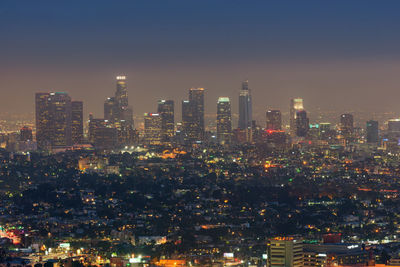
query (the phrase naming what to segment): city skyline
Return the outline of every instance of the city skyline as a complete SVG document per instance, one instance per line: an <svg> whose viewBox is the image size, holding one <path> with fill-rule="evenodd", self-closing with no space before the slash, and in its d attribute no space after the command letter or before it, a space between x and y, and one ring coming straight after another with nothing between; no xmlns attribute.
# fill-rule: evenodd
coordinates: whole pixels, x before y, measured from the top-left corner
<svg viewBox="0 0 400 267"><path fill-rule="evenodd" d="M400 74L399 1L345 0L329 1L183 0L76 0L62 1L2 0L0 7L0 267L382 267L400 267L400 104Z"/></svg>
<svg viewBox="0 0 400 267"><path fill-rule="evenodd" d="M207 110L216 110L212 103L221 95L234 99L240 87L240 82L249 78L253 92L257 97L253 100L254 114L262 114L267 107L283 110L287 105L287 99L297 97L306 98L310 107L339 108L345 112L357 109L400 111L396 103L399 62L397 27L400 21L394 11L398 4L390 1L391 5L382 5L364 0L363 5L341 1L333 3L237 3L226 6L223 1L211 5L190 3L171 2L167 5L160 3L156 8L144 3L120 3L114 6L98 1L96 6L85 3L81 6L73 1L68 5L55 5L48 1L32 4L25 2L26 6L7 0L0 8L2 25L9 26L7 31L2 27L4 53L0 65L0 90L8 95L0 99L0 112L32 112L33 104L27 96L39 91L65 91L86 103L87 109L99 117L103 109L97 104L107 98L114 82L109 78L123 72L130 78L129 95L137 96L130 101L136 115L147 112L146 107L160 99L173 99L180 102L180 96L190 87L205 87L208 91L205 101ZM236 115L238 109L237 102L232 101L232 112ZM119 15L103 18L114 10ZM203 17L208 19L203 23L197 22ZM16 19L21 19L20 23L11 23Z"/></svg>

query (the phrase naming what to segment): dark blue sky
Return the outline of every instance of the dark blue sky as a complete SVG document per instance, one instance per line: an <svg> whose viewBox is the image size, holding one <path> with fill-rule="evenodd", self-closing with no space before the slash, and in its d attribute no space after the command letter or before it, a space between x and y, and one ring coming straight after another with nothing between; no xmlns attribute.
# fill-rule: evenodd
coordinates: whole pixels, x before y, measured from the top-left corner
<svg viewBox="0 0 400 267"><path fill-rule="evenodd" d="M178 104L187 94L187 89L193 86L207 88L207 113L215 112L215 103L218 96L226 95L232 97L234 112L237 104L237 93L242 79L249 78L257 110L261 114L266 107L287 108L290 96L304 97L306 106L315 107L337 108L344 111L362 108L374 110L382 109L400 111L396 99L400 97L399 82L400 30L400 1L217 1L150 1L89 0L71 1L28 1L1 0L0 6L0 88L2 95L0 102L0 111L23 112L33 110L33 93L42 90L68 91L74 98L85 100L87 112L93 111L96 115L101 116L104 97L114 94L114 75L121 73L128 74L130 100L136 114L156 111L156 100L160 98L173 98Z"/></svg>

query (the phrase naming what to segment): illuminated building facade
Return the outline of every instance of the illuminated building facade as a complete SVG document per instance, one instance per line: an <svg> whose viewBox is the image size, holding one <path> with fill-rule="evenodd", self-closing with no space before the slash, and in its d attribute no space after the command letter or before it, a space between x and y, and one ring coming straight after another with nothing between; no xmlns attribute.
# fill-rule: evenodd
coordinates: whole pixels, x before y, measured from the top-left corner
<svg viewBox="0 0 400 267"><path fill-rule="evenodd" d="M193 118L193 109L191 105L189 100L183 100L182 103L182 130L184 137L184 141L187 142L192 142L196 139L196 135L194 127Z"/></svg>
<svg viewBox="0 0 400 267"><path fill-rule="evenodd" d="M83 102L81 101L72 101L71 104L71 124L72 140L72 144L81 144L83 141Z"/></svg>
<svg viewBox="0 0 400 267"><path fill-rule="evenodd" d="M378 143L379 139L379 126L378 121L370 120L366 122L366 135L367 143Z"/></svg>
<svg viewBox="0 0 400 267"><path fill-rule="evenodd" d="M70 96L66 93L62 92L57 92L55 93L37 93L35 97L36 111L36 130L37 128L36 138L39 149L47 149L64 147L72 145L72 104Z"/></svg>
<svg viewBox="0 0 400 267"><path fill-rule="evenodd" d="M331 123L319 123L320 136L322 134L324 134L330 131L331 129Z"/></svg>
<svg viewBox="0 0 400 267"><path fill-rule="evenodd" d="M248 80L242 82L242 88L239 93L239 118L238 127L241 129L246 129L251 127L252 119L252 99L251 92L248 85Z"/></svg>
<svg viewBox="0 0 400 267"><path fill-rule="evenodd" d="M204 112L204 92L205 92L204 88L191 88L189 91L189 100L190 104L192 107L192 122L193 126L192 127L195 140L196 141L202 141L204 138L205 131Z"/></svg>
<svg viewBox="0 0 400 267"><path fill-rule="evenodd" d="M303 243L304 259L304 266L373 266L373 261L370 257L370 252L362 248L361 244L343 243L327 243Z"/></svg>
<svg viewBox="0 0 400 267"><path fill-rule="evenodd" d="M267 255L268 255L268 259L267 266L272 267L303 267L303 245L301 240L297 240L293 238L287 237L281 237L275 238L269 240Z"/></svg>
<svg viewBox="0 0 400 267"><path fill-rule="evenodd" d="M105 100L104 105L104 119L109 122L109 127L115 128L117 132L117 144L115 145L122 147L122 146L131 145L134 143L133 139L135 139L136 134L134 129L133 112L132 108L129 106L126 76L122 75L116 76L116 91L114 97L110 97Z"/></svg>
<svg viewBox="0 0 400 267"><path fill-rule="evenodd" d="M116 87L115 100L117 104L121 109L124 108L128 107L128 96L127 87L126 76L121 75L116 77L116 81L117 83Z"/></svg>
<svg viewBox="0 0 400 267"><path fill-rule="evenodd" d="M159 115L160 114L162 122L162 141L164 142L168 141L172 139L174 135L174 101L172 100L162 100L158 101L158 107L157 111Z"/></svg>
<svg viewBox="0 0 400 267"><path fill-rule="evenodd" d="M392 119L388 121L388 133L391 134L400 134L400 119Z"/></svg>
<svg viewBox="0 0 400 267"><path fill-rule="evenodd" d="M96 119L90 114L89 125L89 141L96 149L100 149L107 150L115 148L117 141L117 128L113 127L112 123L107 120L103 119Z"/></svg>
<svg viewBox="0 0 400 267"><path fill-rule="evenodd" d="M66 93L60 92L55 93L50 93L49 100L50 120L51 134L50 139L52 148L59 147L64 147L72 145L72 135L71 115L71 100L70 96Z"/></svg>
<svg viewBox="0 0 400 267"><path fill-rule="evenodd" d="M217 105L217 134L218 142L221 144L230 144L232 136L231 107L230 99L227 97L219 97Z"/></svg>
<svg viewBox="0 0 400 267"><path fill-rule="evenodd" d="M108 97L104 103L104 119L105 119L112 122L116 121L117 117L116 119L117 109L116 111L117 106L115 102L115 98L113 97Z"/></svg>
<svg viewBox="0 0 400 267"><path fill-rule="evenodd" d="M111 126L117 130L117 143L120 147L123 146L132 145L137 142L136 141L136 132L132 127L131 123L124 120L120 120L111 125Z"/></svg>
<svg viewBox="0 0 400 267"><path fill-rule="evenodd" d="M133 113L132 109L129 105L127 87L126 76L121 75L116 77L116 89L115 96L107 98L104 103L104 119L106 119L113 123L121 120L125 121L133 126Z"/></svg>
<svg viewBox="0 0 400 267"><path fill-rule="evenodd" d="M94 119L92 114L90 114L89 117L88 125L89 127L89 142L94 143L95 136L96 134L96 130L101 127L105 127L109 126L109 121L104 119L99 119L95 118Z"/></svg>
<svg viewBox="0 0 400 267"><path fill-rule="evenodd" d="M266 129L269 130L281 130L282 128L282 118L280 110L267 110L266 115Z"/></svg>
<svg viewBox="0 0 400 267"><path fill-rule="evenodd" d="M291 99L290 106L290 116L289 120L290 126L290 132L292 136L296 136L297 134L297 127L296 129L297 124L296 120L298 111L304 110L303 99L299 98L293 98L295 99Z"/></svg>
<svg viewBox="0 0 400 267"><path fill-rule="evenodd" d="M307 135L309 128L309 120L307 116L307 112L304 110L298 110L296 113L296 136L300 137L304 137Z"/></svg>
<svg viewBox="0 0 400 267"><path fill-rule="evenodd" d="M35 93L35 113L36 133L36 137L37 145L39 149L46 149L50 148L50 134L51 136L50 120L49 100L50 93Z"/></svg>
<svg viewBox="0 0 400 267"><path fill-rule="evenodd" d="M160 145L162 140L162 119L159 113L145 113L144 116L144 143L151 145Z"/></svg>
<svg viewBox="0 0 400 267"><path fill-rule="evenodd" d="M345 113L347 114L342 114L340 117L340 131L342 135L346 138L346 137L350 137L353 133L354 129L354 125L353 123L354 119L352 114Z"/></svg>

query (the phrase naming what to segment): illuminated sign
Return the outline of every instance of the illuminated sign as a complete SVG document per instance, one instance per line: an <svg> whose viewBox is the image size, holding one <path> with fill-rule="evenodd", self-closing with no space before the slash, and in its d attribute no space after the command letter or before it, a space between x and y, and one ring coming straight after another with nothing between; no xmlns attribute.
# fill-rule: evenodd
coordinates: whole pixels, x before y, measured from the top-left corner
<svg viewBox="0 0 400 267"><path fill-rule="evenodd" d="M69 249L70 247L70 243L60 243L59 246L60 248L64 248Z"/></svg>
<svg viewBox="0 0 400 267"><path fill-rule="evenodd" d="M129 261L131 263L140 263L142 259L140 258L142 257L138 257L134 258L130 258Z"/></svg>

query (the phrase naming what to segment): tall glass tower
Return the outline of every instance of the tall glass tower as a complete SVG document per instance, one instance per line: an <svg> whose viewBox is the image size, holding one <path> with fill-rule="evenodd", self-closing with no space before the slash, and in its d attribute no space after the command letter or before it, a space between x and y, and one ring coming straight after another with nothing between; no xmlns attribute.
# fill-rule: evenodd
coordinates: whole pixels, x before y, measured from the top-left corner
<svg viewBox="0 0 400 267"><path fill-rule="evenodd" d="M37 130L36 137L39 149L46 149L70 146L72 143L72 132L71 114L72 116L71 99L67 93L61 92L54 93L36 93L36 128Z"/></svg>
<svg viewBox="0 0 400 267"><path fill-rule="evenodd" d="M71 132L72 144L81 144L83 140L83 102L81 101L71 101Z"/></svg>
<svg viewBox="0 0 400 267"><path fill-rule="evenodd" d="M200 141L203 140L205 132L204 111L204 88L191 88L189 91L189 102L193 109L193 126L195 130L195 135L196 141Z"/></svg>
<svg viewBox="0 0 400 267"><path fill-rule="evenodd" d="M116 89L115 99L120 107L128 107L128 96L127 89L126 76L118 76L116 77L117 83L117 91Z"/></svg>
<svg viewBox="0 0 400 267"><path fill-rule="evenodd" d="M239 93L239 120L238 127L241 129L246 129L250 127L251 127L252 119L252 99L250 90L248 87L248 80L242 82L242 88Z"/></svg>
<svg viewBox="0 0 400 267"><path fill-rule="evenodd" d="M229 144L231 141L232 130L231 121L231 106L230 99L227 97L219 97L217 105L217 132L218 142L221 144Z"/></svg>
<svg viewBox="0 0 400 267"><path fill-rule="evenodd" d="M162 137L163 141L169 141L174 135L174 101L172 100L159 100L158 103L158 108L157 112L160 114L162 122Z"/></svg>
<svg viewBox="0 0 400 267"><path fill-rule="evenodd" d="M302 110L304 109L303 100L304 99L299 98L295 98L290 100L290 117L289 121L290 125L290 130L291 136L296 136L297 132L296 117L297 119L297 112Z"/></svg>

